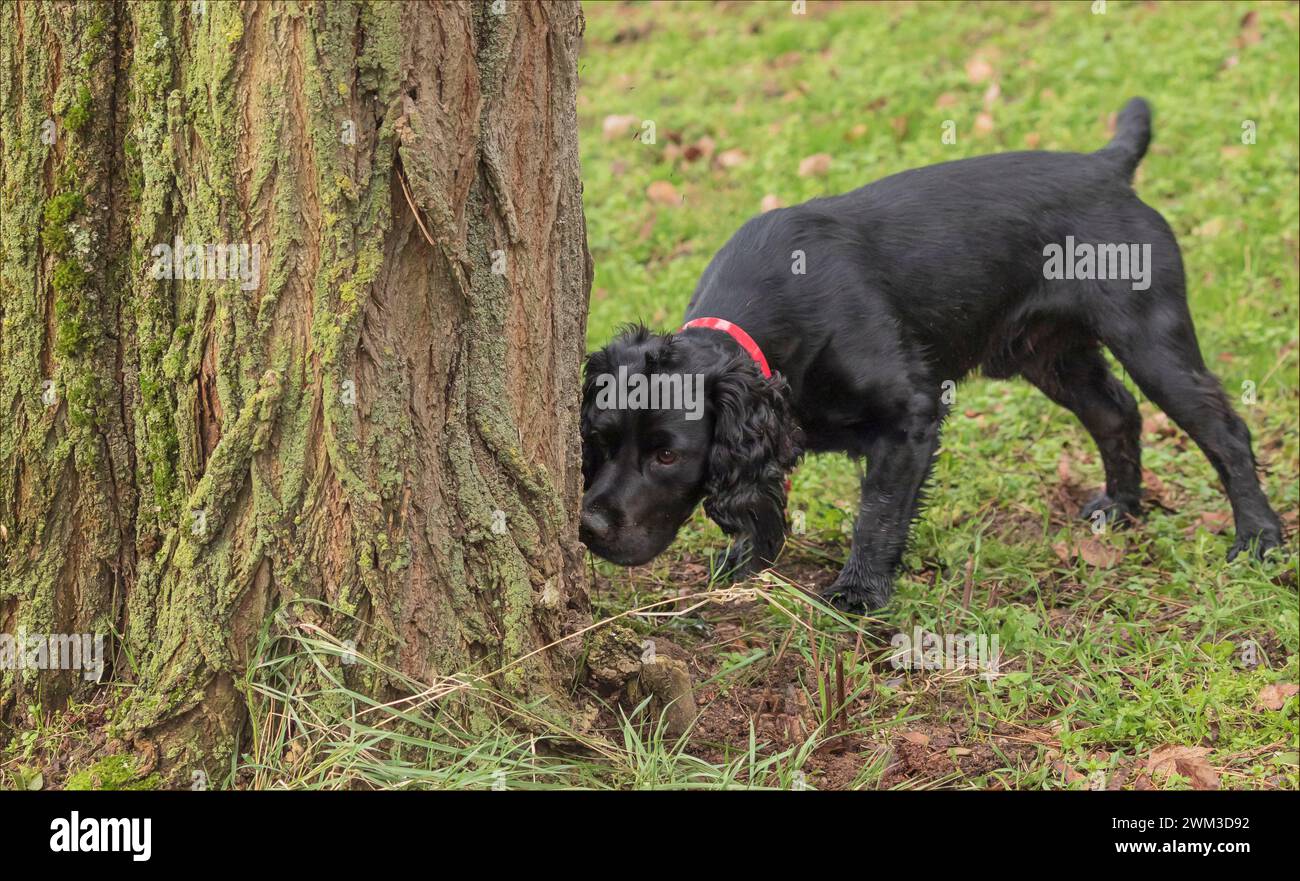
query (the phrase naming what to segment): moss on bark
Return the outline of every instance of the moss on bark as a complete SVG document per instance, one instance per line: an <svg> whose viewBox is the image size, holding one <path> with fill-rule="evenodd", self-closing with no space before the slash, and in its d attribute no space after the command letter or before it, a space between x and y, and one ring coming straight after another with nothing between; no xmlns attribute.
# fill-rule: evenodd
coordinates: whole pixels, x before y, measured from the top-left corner
<svg viewBox="0 0 1300 881"><path fill-rule="evenodd" d="M579 490L576 403L590 269L581 214L574 103L581 14L575 5L448 5L332 3L172 4L121 1L90 5L26 2L0 8L0 201L0 403L10 414L0 431L0 518L10 537L1 547L0 628L115 634L113 676L135 684L114 714L114 734L158 740L162 772L181 781L201 767L215 778L239 741L251 644L278 608L280 626L318 625L415 680L507 668L492 684L565 713L571 652L534 652L582 624L586 600L573 514ZM184 279L158 273L159 247L182 243L260 248L259 278ZM48 683L8 670L0 681L0 720L19 698ZM335 672L372 693L394 686L356 668ZM39 139L47 118L58 127L53 144ZM507 271L491 272L494 252L505 252ZM64 675L61 693L82 685Z"/></svg>

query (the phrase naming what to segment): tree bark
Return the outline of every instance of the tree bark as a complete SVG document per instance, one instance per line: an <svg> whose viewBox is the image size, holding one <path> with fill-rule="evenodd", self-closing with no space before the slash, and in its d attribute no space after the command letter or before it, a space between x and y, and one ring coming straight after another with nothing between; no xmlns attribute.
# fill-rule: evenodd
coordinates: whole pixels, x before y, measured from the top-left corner
<svg viewBox="0 0 1300 881"><path fill-rule="evenodd" d="M591 270L581 206L575 102L582 15L576 3L123 2L75 4L33 1L0 6L0 526L0 632L108 634L111 678L132 683L113 715L114 734L153 742L171 780L227 769L247 714L244 683L261 628L317 626L423 683L474 669L494 687L565 719L576 641L537 651L584 625L588 609L575 520L580 488L577 404ZM0 724L21 725L28 701L52 705L88 686L77 672L0 671ZM338 670L356 688L380 695L395 687L365 664ZM226 256L247 245L243 277L176 278L187 269L219 277ZM183 265L184 244L235 250ZM178 270L167 272L158 245L176 246Z"/></svg>

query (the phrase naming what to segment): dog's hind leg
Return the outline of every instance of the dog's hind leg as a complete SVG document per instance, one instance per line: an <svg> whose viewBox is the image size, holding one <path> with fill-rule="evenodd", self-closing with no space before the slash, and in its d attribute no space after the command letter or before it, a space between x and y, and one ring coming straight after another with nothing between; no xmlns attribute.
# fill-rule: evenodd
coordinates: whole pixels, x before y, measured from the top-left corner
<svg viewBox="0 0 1300 881"><path fill-rule="evenodd" d="M1074 413L1090 434L1099 449L1105 472L1105 491L1082 509L1081 516L1090 520L1099 513L1108 520L1120 524L1127 518L1136 518L1140 512L1141 484L1140 444L1141 418L1134 398L1113 374L1096 344L1068 349L1043 360L1035 360L1021 366L1022 374L1053 401Z"/></svg>
<svg viewBox="0 0 1300 881"><path fill-rule="evenodd" d="M1260 489L1249 429L1235 411L1216 377L1207 369L1200 352L1178 274L1178 290L1158 291L1154 286L1147 294L1148 306L1139 320L1117 321L1116 327L1099 329L1105 343L1143 391L1195 441L1216 470L1226 490L1235 518L1236 540L1228 555L1230 560L1249 547L1257 557L1282 542L1280 521Z"/></svg>

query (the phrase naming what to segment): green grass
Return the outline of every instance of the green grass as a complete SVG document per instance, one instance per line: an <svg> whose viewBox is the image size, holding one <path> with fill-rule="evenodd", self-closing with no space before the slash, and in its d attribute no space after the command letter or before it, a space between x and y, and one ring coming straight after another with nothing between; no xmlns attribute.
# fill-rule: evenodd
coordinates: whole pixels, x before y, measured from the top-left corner
<svg viewBox="0 0 1300 881"><path fill-rule="evenodd" d="M1100 16L1087 5L821 4L813 2L807 16L791 15L790 4L589 4L579 109L587 222L595 269L588 344L599 347L627 320L675 328L707 260L770 194L786 205L847 190L906 168L986 153L1027 148L1091 151L1107 142L1106 119L1134 94L1147 97L1155 109L1155 141L1136 178L1138 193L1170 221L1182 245L1202 351L1235 400L1253 383L1256 403L1238 406L1253 431L1270 501L1294 531L1297 505L1297 122L1297 13L1293 5L1212 3L1152 6L1111 2ZM1172 744L1208 747L1224 787L1296 787L1297 709L1294 698L1281 711L1256 709L1258 692L1271 682L1296 682L1298 645L1294 534L1283 560L1224 564L1232 530L1201 518L1229 510L1210 465L1186 437L1172 428L1144 434L1144 466L1161 477L1174 511L1154 510L1137 529L1099 538L1123 554L1111 569L1062 560L1053 546L1089 539L1087 524L1067 521L1058 492L1064 484L1073 498L1103 480L1097 453L1078 421L1022 382L997 383L974 377L960 386L935 472L931 502L917 527L896 598L874 625L877 649L896 630L999 634L1006 672L992 682L913 673L889 687L877 662L874 688L853 706L852 720L865 744L862 765L898 730L930 731L947 726L999 752L998 726L1027 728L1046 741L1034 756L1004 757L976 775L916 776L927 785L1037 787L1088 786L1088 774L1142 764L1153 748ZM843 530L857 502L857 471L843 456L806 459L795 476L790 508L803 514L808 531L781 563L820 565L832 578L848 546ZM604 567L603 609L614 610L690 585L680 565L725 547L721 533L699 514L649 575ZM680 153L703 138L745 157L735 168ZM799 161L818 152L833 157L826 176L799 177ZM673 184L681 204L654 203L646 190L658 180ZM1252 668L1239 661L1250 639L1267 648L1268 660ZM992 68L988 78L974 82L967 64L978 57ZM745 670L769 664L782 633L772 630L764 656ZM611 115L631 118L616 138L603 130ZM1255 121L1256 144L1242 144L1243 120ZM942 141L945 120L956 123L957 143ZM973 131L981 111L993 118L990 132ZM828 623L822 631L855 637L853 628ZM654 122L655 144L644 143L645 119Z"/></svg>

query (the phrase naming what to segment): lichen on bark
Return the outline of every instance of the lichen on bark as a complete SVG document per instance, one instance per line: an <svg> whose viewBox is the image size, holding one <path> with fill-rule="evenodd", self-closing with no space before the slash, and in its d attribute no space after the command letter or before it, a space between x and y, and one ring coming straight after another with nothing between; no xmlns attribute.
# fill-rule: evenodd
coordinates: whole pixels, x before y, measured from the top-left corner
<svg viewBox="0 0 1300 881"><path fill-rule="evenodd" d="M215 779L239 744L252 648L263 628L320 627L415 682L466 672L512 697L541 703L563 718L575 646L544 649L584 623L585 590L573 514L579 490L576 406L590 268L582 220L576 145L576 54L582 14L575 4L509 4L499 16L486 4L257 3L168 4L118 0L100 4L25 2L0 8L0 202L0 403L10 415L0 430L1 630L110 633L116 660L110 674L133 684L113 715L113 734L158 741L162 771L180 781L201 766ZM261 248L259 278L184 279L158 273L159 247L183 243ZM1 673L0 724L35 684L30 674ZM330 674L380 695L400 683L346 664ZM41 123L53 117L59 130L53 145L40 143ZM64 675L62 691L88 687ZM48 406L47 379L60 395Z"/></svg>

